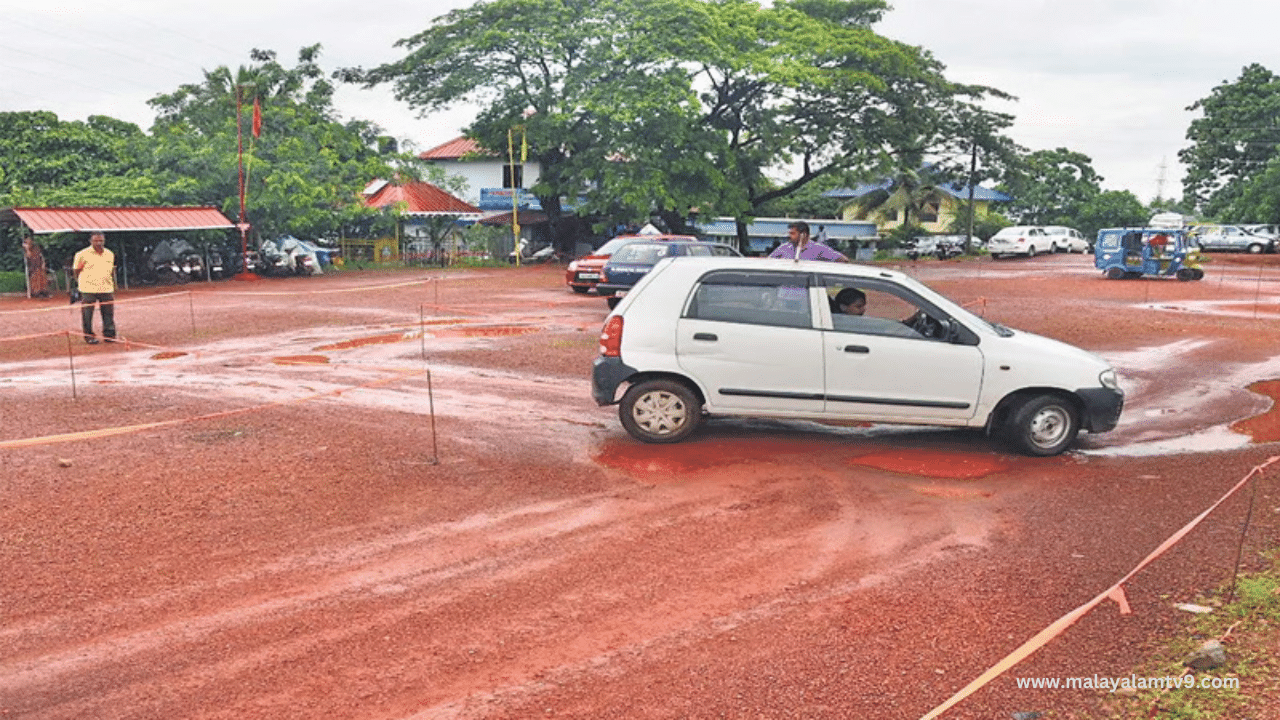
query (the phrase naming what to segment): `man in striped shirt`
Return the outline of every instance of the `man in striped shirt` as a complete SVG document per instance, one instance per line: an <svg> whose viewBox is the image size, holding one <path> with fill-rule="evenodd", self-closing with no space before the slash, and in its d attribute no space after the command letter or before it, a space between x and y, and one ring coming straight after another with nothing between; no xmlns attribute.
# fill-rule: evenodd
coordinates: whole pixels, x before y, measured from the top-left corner
<svg viewBox="0 0 1280 720"><path fill-rule="evenodd" d="M809 239L809 225L803 221L797 221L788 224L788 243L781 245L770 254L770 258L813 260L822 260L838 262L849 262L848 258L838 251L824 244Z"/></svg>

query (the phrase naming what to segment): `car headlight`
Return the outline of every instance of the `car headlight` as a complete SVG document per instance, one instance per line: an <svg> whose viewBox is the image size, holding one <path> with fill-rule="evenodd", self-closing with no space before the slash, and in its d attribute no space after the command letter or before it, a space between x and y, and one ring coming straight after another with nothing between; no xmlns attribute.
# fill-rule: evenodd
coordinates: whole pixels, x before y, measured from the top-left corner
<svg viewBox="0 0 1280 720"><path fill-rule="evenodd" d="M1118 377L1114 369L1109 368L1099 374L1099 381L1102 386L1111 389L1119 389Z"/></svg>
<svg viewBox="0 0 1280 720"><path fill-rule="evenodd" d="M577 270L577 261L575 260L570 262L567 269L569 272L573 272Z"/></svg>

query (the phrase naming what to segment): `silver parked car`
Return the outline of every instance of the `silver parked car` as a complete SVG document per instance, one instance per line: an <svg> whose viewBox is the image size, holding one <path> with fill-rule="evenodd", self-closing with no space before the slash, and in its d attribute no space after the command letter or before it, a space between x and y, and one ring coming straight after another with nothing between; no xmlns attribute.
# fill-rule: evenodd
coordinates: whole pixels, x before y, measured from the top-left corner
<svg viewBox="0 0 1280 720"><path fill-rule="evenodd" d="M1259 253L1276 251L1276 237L1253 233L1241 226L1233 225L1213 225L1196 228L1194 238L1202 251L1218 251Z"/></svg>

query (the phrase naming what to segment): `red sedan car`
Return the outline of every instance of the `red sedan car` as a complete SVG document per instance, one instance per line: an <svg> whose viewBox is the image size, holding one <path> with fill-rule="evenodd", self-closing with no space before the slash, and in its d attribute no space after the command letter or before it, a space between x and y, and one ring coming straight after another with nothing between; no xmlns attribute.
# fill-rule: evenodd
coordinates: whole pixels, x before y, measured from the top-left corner
<svg viewBox="0 0 1280 720"><path fill-rule="evenodd" d="M566 284L576 293L586 293L594 289L601 276L601 271L613 252L626 243L638 240L644 240L650 242L659 242L677 240L698 240L695 236L681 235L624 235L613 238L590 254L578 258L570 262L566 270Z"/></svg>

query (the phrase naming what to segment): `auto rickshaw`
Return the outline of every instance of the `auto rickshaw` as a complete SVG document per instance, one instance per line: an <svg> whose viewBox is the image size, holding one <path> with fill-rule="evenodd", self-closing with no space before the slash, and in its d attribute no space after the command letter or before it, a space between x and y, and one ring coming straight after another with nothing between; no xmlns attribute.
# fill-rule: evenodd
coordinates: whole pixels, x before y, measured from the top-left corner
<svg viewBox="0 0 1280 720"><path fill-rule="evenodd" d="M1096 267L1104 272L1108 279L1136 278L1144 275L1173 276L1181 281L1200 280L1205 276L1200 266L1202 259L1198 248L1188 236L1184 229L1144 227L1140 228L1112 228L1099 230L1094 248Z"/></svg>

